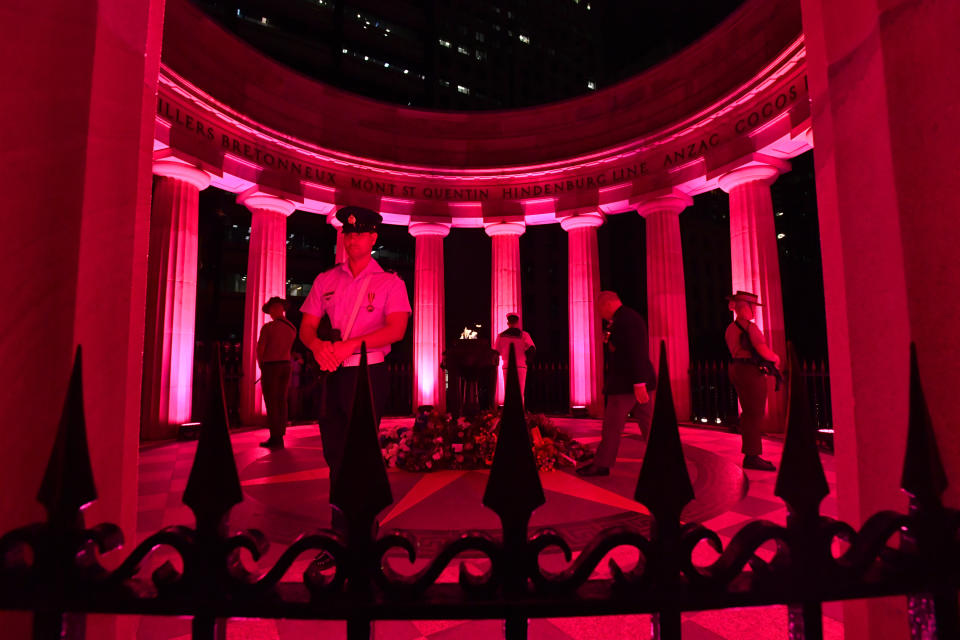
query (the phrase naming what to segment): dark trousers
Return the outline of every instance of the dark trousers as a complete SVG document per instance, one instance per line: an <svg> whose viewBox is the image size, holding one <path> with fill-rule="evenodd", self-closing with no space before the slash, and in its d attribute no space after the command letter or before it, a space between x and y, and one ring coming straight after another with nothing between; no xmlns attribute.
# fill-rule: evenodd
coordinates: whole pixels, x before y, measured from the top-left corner
<svg viewBox="0 0 960 640"><path fill-rule="evenodd" d="M288 417L287 393L291 375L291 363L287 361L264 362L261 366L261 387L267 413L267 420L271 440L281 440L285 433Z"/></svg>
<svg viewBox="0 0 960 640"><path fill-rule="evenodd" d="M341 466L360 367L341 367L328 376L325 382L319 420L319 425L324 457L330 471L331 488ZM368 367L374 406L375 423L378 428L384 411L389 391L389 378L386 363L378 363ZM332 528L345 534L346 528L341 513L334 507L332 521Z"/></svg>
<svg viewBox="0 0 960 640"><path fill-rule="evenodd" d="M740 418L740 429L742 437L742 452L746 455L760 455L762 451L762 444L761 435L764 418L767 393L767 384L766 377L758 367L752 364L733 362L729 365L729 372L730 378L736 390L742 410Z"/></svg>
<svg viewBox="0 0 960 640"><path fill-rule="evenodd" d="M599 467L612 468L616 460L622 433L629 413L636 407L639 407L635 414L639 422L639 427L644 438L648 437L652 417L653 403L653 397L647 402L639 405L633 392L626 394L611 394L606 396L605 408L601 436L601 441L596 451L593 463Z"/></svg>

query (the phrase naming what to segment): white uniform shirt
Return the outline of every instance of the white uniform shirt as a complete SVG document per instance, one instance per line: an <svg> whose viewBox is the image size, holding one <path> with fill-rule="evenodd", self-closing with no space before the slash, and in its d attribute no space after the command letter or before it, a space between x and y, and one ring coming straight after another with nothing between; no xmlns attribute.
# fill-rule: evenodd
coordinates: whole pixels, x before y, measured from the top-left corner
<svg viewBox="0 0 960 640"><path fill-rule="evenodd" d="M512 336L507 333L514 333L510 328L498 335L494 349L500 353L502 360L502 367L507 368L509 359L510 345L513 344L515 349L516 364L518 368L525 368L527 364L526 361L526 350L535 346L529 333L522 331L520 336Z"/></svg>
<svg viewBox="0 0 960 640"><path fill-rule="evenodd" d="M385 326L387 314L398 312L411 313L411 308L405 285L396 274L384 271L373 258L358 276L354 277L347 262L341 263L317 276L309 293L300 310L318 318L328 313L333 327L340 330L344 339L368 334ZM359 304L354 324L349 336L344 334L364 279L369 279L369 284ZM378 352L384 356L390 352L390 346L386 345L368 350L368 355ZM355 353L360 353L359 345Z"/></svg>

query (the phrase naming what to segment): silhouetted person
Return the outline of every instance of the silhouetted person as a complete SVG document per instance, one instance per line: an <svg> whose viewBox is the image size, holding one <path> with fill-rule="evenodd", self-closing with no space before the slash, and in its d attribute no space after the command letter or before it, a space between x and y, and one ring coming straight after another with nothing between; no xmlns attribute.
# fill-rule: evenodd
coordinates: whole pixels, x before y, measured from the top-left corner
<svg viewBox="0 0 960 640"><path fill-rule="evenodd" d="M610 469L615 463L622 433L627 417L634 407L639 406L636 414L643 437L647 437L652 417L652 405L650 393L656 388L656 375L649 357L648 338L646 323L639 313L623 305L618 295L611 291L601 291L597 303L600 316L608 323L604 338L606 352L604 384L605 407L600 444L592 461L576 470L578 474L586 476L609 476Z"/></svg>
<svg viewBox="0 0 960 640"><path fill-rule="evenodd" d="M729 307L735 314L735 320L725 330L725 341L732 357L729 367L729 376L736 390L742 410L740 418L740 430L742 438L743 468L775 472L775 465L761 457L762 449L761 434L767 396L767 382L765 373L761 369L761 359L773 362L774 366L779 366L780 359L767 345L764 335L754 322L754 307L761 306L756 294L738 290L734 295L727 296Z"/></svg>
<svg viewBox="0 0 960 640"><path fill-rule="evenodd" d="M291 350L297 335L297 328L284 316L287 306L287 300L273 296L263 306L261 310L273 319L262 327L257 344L257 359L261 372L261 389L266 407L269 438L259 445L268 448L283 448L288 415L287 394L291 376Z"/></svg>

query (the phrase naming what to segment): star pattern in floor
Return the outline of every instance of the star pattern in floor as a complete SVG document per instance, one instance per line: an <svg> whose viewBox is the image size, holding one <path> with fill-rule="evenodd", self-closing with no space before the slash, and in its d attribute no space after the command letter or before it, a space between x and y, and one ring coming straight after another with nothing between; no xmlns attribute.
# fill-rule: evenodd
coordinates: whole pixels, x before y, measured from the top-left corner
<svg viewBox="0 0 960 640"><path fill-rule="evenodd" d="M260 566L270 566L298 533L329 525L329 473L324 463L316 424L289 428L286 450L272 451L257 447L265 432L261 430L239 431L231 436L245 500L231 514L231 528L260 528L272 543ZM681 437L697 499L684 511L684 520L697 520L718 532L724 544L749 520L762 518L784 525L787 512L782 502L772 494L776 474L740 469L740 437L728 432L682 427ZM541 473L547 503L533 515L531 530L545 526L559 529L577 550L602 528L622 521L642 528L650 520L645 508L631 499L645 448L636 425L628 425L612 476L584 479L567 470ZM402 558L398 571L416 570L450 535L450 528L498 530L498 519L480 503L488 471L440 471L422 475L392 469L389 475L395 502L381 514L381 531L398 528L412 531L421 541L419 561L411 565ZM164 525L193 523L192 513L180 501L197 443L179 442L145 446L141 451L138 535L140 539ZM787 614L784 607L757 608L683 614L683 637L694 640L733 638L748 640L785 636ZM530 639L649 638L649 615L531 620ZM502 621L377 621L374 637L395 640L502 637ZM293 640L320 637L345 637L344 622L234 619L228 624L228 639L255 638ZM189 637L189 620L143 617L138 626L140 640L171 640ZM558 418L557 423L586 445L599 441L599 421ZM824 604L824 637L842 638L840 604ZM765 456L778 462L781 446L777 440L765 439ZM831 489L836 485L832 457L821 457ZM287 579L297 580L310 558L302 558L289 570ZM836 516L836 500L833 492L822 505L823 514ZM611 554L623 566L636 559L628 549ZM708 562L716 556L707 548L698 549L697 561ZM440 580L456 580L457 563L446 569ZM606 562L599 565L596 575L605 575ZM164 557L160 554L150 560L157 565ZM558 556L544 565L563 561Z"/></svg>

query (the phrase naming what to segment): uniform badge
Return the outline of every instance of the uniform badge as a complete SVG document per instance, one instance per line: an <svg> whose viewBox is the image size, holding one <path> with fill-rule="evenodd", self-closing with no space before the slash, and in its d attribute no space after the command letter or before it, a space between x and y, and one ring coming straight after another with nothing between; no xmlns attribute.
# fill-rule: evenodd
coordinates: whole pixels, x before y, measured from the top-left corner
<svg viewBox="0 0 960 640"><path fill-rule="evenodd" d="M369 312L373 312L374 310L373 304L372 304L375 297L375 293L371 292L369 293L368 294L368 302L367 311Z"/></svg>

